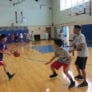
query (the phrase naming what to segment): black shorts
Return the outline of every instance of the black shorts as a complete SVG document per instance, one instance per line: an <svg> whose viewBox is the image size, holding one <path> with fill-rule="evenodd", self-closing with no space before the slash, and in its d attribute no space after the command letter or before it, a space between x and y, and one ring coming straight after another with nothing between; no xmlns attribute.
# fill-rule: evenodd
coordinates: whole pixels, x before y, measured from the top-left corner
<svg viewBox="0 0 92 92"><path fill-rule="evenodd" d="M76 62L75 60L75 65L77 65L81 70L82 68L82 70L86 68L87 57L77 57Z"/></svg>

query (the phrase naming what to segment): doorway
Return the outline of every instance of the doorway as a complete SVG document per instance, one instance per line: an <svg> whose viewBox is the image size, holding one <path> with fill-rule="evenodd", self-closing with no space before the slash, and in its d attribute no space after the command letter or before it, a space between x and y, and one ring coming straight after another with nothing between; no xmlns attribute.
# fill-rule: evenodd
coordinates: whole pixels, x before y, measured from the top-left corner
<svg viewBox="0 0 92 92"><path fill-rule="evenodd" d="M52 39L51 34L51 27L46 27L46 31L48 34L48 39L51 40Z"/></svg>

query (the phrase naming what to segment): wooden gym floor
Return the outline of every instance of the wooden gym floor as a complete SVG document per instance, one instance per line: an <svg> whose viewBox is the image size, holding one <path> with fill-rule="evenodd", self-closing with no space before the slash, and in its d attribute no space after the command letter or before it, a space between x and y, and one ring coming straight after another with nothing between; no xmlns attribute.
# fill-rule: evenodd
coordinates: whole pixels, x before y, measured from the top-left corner
<svg viewBox="0 0 92 92"><path fill-rule="evenodd" d="M57 79L49 79L48 75L49 76L52 73L50 69L50 65L44 65L44 63L50 59L54 54L52 53L44 54L37 51L31 48L32 46L30 42L30 44L22 43L20 44L10 44L7 46L14 48L14 49L18 49L20 51L21 55L20 57L16 58L12 55L11 56L7 55L5 55L4 59L6 62L10 72L14 73L15 71L16 75L13 79L9 81L2 67L0 67L0 92L92 92L92 73L91 68L92 70L92 64L91 59L92 61L92 54L91 56L92 50L92 48L89 48L89 50L90 54L88 59L86 73L87 71L87 79L89 84L88 88L77 88L77 87L70 90L67 89L67 87L69 83L67 79L62 72L62 68L58 71L57 71L59 75ZM72 57L72 64L70 68L71 71L70 72L72 76L77 74L76 71L74 64L74 61L76 57L76 53L75 56ZM41 45L47 45L47 41L41 41L41 42L34 44L38 46ZM53 42L52 41L48 41L48 44L53 44ZM76 81L76 85L81 82L82 81Z"/></svg>

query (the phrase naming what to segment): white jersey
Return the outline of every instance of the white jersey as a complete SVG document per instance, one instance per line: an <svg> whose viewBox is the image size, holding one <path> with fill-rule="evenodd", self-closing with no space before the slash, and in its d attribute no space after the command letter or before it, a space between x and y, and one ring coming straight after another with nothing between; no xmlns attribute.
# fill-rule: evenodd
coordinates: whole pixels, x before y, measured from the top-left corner
<svg viewBox="0 0 92 92"><path fill-rule="evenodd" d="M30 34L28 33L27 32L26 39L30 40Z"/></svg>
<svg viewBox="0 0 92 92"><path fill-rule="evenodd" d="M23 38L23 34L21 32L20 34L20 38L22 39Z"/></svg>
<svg viewBox="0 0 92 92"><path fill-rule="evenodd" d="M80 35L76 35L74 39L74 42L77 47L78 47L79 44L83 43L84 45L81 51L78 51L78 56L81 57L88 57L89 53L88 54L88 49L85 37L81 32Z"/></svg>

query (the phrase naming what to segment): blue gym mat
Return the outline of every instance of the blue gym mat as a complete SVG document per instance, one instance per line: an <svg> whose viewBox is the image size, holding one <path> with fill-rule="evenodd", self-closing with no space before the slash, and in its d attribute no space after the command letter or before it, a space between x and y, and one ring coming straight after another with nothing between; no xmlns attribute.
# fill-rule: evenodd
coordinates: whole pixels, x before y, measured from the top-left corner
<svg viewBox="0 0 92 92"><path fill-rule="evenodd" d="M37 46L31 47L34 49L42 53L48 53L56 51L55 50L54 46L52 45L47 45L43 46ZM87 46L90 47L92 47L92 42L87 42Z"/></svg>
<svg viewBox="0 0 92 92"><path fill-rule="evenodd" d="M47 45L45 46L37 46L31 47L34 49L38 51L44 53L48 53L56 51L55 50L54 46L52 45Z"/></svg>
<svg viewBox="0 0 92 92"><path fill-rule="evenodd" d="M92 47L92 42L87 42L87 46L89 47Z"/></svg>

